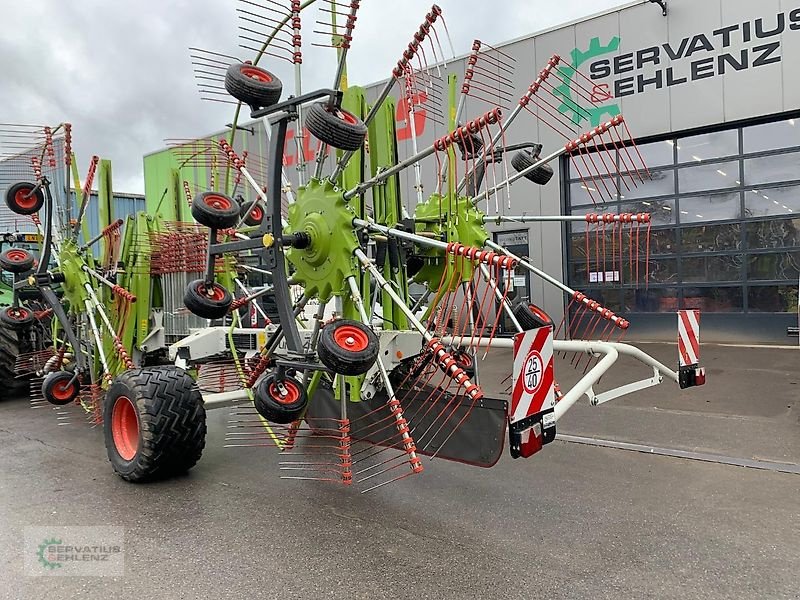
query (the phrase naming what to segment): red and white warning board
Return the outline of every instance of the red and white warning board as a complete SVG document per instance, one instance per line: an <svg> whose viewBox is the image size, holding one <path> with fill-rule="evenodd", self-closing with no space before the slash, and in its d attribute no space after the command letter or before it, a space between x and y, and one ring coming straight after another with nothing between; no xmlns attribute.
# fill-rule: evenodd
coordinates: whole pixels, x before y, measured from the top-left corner
<svg viewBox="0 0 800 600"><path fill-rule="evenodd" d="M678 330L679 364L682 367L691 366L699 364L700 354L700 310L682 310L678 312Z"/></svg>
<svg viewBox="0 0 800 600"><path fill-rule="evenodd" d="M541 412L555 408L555 400L553 353L553 326L547 326L517 334L514 339L513 389L510 410L510 422L514 423Z"/></svg>

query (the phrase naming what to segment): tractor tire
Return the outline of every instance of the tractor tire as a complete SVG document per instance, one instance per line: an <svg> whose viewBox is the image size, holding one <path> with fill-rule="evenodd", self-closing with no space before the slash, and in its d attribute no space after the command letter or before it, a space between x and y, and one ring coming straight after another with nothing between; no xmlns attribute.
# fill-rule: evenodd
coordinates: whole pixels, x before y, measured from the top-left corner
<svg viewBox="0 0 800 600"><path fill-rule="evenodd" d="M265 215L264 209L262 208L261 204L256 204L245 218L245 213L250 206L250 202L241 204L240 219L244 218L244 224L248 226L260 226Z"/></svg>
<svg viewBox="0 0 800 600"><path fill-rule="evenodd" d="M282 92L282 83L280 79L269 71L251 64L237 63L230 66L226 72L225 81L225 87L229 94L241 102L255 108L267 108L277 103L280 99Z"/></svg>
<svg viewBox="0 0 800 600"><path fill-rule="evenodd" d="M223 318L229 311L230 307L233 302L233 296L226 288L215 282L209 291L203 278L190 282L185 291L184 302L185 306L195 315L206 319L215 320Z"/></svg>
<svg viewBox="0 0 800 600"><path fill-rule="evenodd" d="M20 274L27 272L33 269L35 264L34 256L28 251L24 249L11 247L0 254L0 268L11 273Z"/></svg>
<svg viewBox="0 0 800 600"><path fill-rule="evenodd" d="M380 345L377 335L368 327L357 321L339 319L326 325L321 329L317 349L320 361L334 373L350 376L365 374L373 365L378 358L380 350Z"/></svg>
<svg viewBox="0 0 800 600"><path fill-rule="evenodd" d="M0 387L5 391L0 397L5 398L19 394L27 389L27 379L16 378L16 363L18 355L32 351L29 342L19 336L17 331L3 324L0 324Z"/></svg>
<svg viewBox="0 0 800 600"><path fill-rule="evenodd" d="M43 381L41 390L43 398L55 406L63 406L72 403L78 396L80 392L80 382L76 379L73 381L75 374L68 371L56 371L48 374Z"/></svg>
<svg viewBox="0 0 800 600"><path fill-rule="evenodd" d="M36 184L27 182L19 182L7 188L5 201L10 210L15 213L21 215L30 215L38 212L44 204L44 195L41 188L37 188Z"/></svg>
<svg viewBox="0 0 800 600"><path fill-rule="evenodd" d="M191 207L192 216L200 224L212 229L225 229L234 227L238 224L240 216L240 207L237 201L223 194L215 192L203 192L194 197Z"/></svg>
<svg viewBox="0 0 800 600"><path fill-rule="evenodd" d="M182 369L172 366L132 369L116 377L105 396L103 407L103 424L105 443L109 459L115 472L129 482L141 482L179 475L191 469L199 460L205 445L206 427L206 414L201 394L194 380Z"/></svg>
<svg viewBox="0 0 800 600"><path fill-rule="evenodd" d="M517 172L521 172L535 164L539 159L538 153L528 150L521 150L514 155L511 162L513 167ZM539 185L546 185L552 178L554 173L552 168L549 164L544 164L523 175L525 178Z"/></svg>
<svg viewBox="0 0 800 600"><path fill-rule="evenodd" d="M25 329L35 322L34 312L24 307L12 307L3 308L0 312L0 322L7 327L16 330L20 330Z"/></svg>
<svg viewBox="0 0 800 600"><path fill-rule="evenodd" d="M541 309L534 304L521 302L514 306L512 311L515 317L524 331L540 328L546 326L552 326L554 321Z"/></svg>
<svg viewBox="0 0 800 600"><path fill-rule="evenodd" d="M335 148L345 151L357 151L365 141L368 129L361 119L349 112L344 110L330 107L326 102L311 104L305 115L307 128L313 135L323 142Z"/></svg>
<svg viewBox="0 0 800 600"><path fill-rule="evenodd" d="M308 398L306 390L302 383L291 377L285 378L279 382L276 374L272 373L261 380L258 385L254 395L254 405L258 413L268 421L278 424L289 424L301 418L308 405ZM285 393L281 394L279 383L283 385Z"/></svg>

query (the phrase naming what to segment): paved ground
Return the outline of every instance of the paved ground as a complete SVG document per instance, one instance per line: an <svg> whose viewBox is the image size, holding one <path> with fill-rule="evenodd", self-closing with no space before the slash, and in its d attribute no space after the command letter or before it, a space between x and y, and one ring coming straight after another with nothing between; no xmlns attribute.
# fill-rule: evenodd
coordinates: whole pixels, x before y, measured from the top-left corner
<svg viewBox="0 0 800 600"><path fill-rule="evenodd" d="M529 462L504 459L490 471L436 461L420 476L363 496L339 486L278 480L276 453L262 449L223 449L226 410L210 412L208 448L199 466L180 480L148 485L129 485L113 475L106 461L101 432L78 425L60 426L51 415L29 409L25 400L0 401L0 563L0 598L247 598L310 597L393 598L682 598L800 598L800 476L556 441ZM705 347L710 384L684 394L667 385L598 408L576 407L560 424L560 432L786 463L800 463L800 352ZM126 573L120 578L48 578L24 576L22 553L23 528L27 525L118 525L125 529ZM672 364L674 347L647 345L647 349ZM504 369L508 359L498 352L490 369ZM571 378L562 363L557 371L565 386ZM618 381L619 374L604 378L604 387Z"/></svg>

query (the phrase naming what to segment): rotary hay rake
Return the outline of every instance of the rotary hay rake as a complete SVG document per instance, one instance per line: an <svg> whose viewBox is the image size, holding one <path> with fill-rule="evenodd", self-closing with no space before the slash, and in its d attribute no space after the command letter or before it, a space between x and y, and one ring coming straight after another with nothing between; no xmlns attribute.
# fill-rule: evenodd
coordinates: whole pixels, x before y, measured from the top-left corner
<svg viewBox="0 0 800 600"><path fill-rule="evenodd" d="M555 437L556 421L584 394L595 404L671 379L685 388L705 382L696 353L684 353L677 373L630 345L605 340L629 327L627 320L492 241L486 224L584 221L586 270L620 272L628 281L647 280L648 214L591 214L575 217L508 214L512 185L522 179L545 186L554 174L550 163L566 154L598 197L620 195L606 174L617 173L622 186L639 186L649 175L620 114L583 132L576 125L602 99L579 72L554 55L517 102L511 85L514 63L502 51L476 40L459 90L457 76L444 76L442 37L449 39L441 10L434 4L391 72L390 80L370 105L362 88L347 88L345 73L361 2L323 2L314 30L330 39L339 56L332 87L307 93L302 89L303 21L314 2L242 1L242 48L257 52L251 63L220 52L191 48L192 62L203 99L236 104L230 135L220 140L170 140L179 168L170 182L186 200L178 212L199 222L164 222L156 215L130 216L119 247L110 243L99 268L75 238L81 219L57 226L47 179L27 185L24 201L36 196L46 208L44 254L34 278L62 325L53 339L65 338L46 363L44 385L55 380L72 395L80 384L90 389L89 412L103 423L109 457L116 472L129 481L143 481L188 470L198 460L205 441L205 409L232 406L227 446L267 446L280 449L282 477L359 484L364 493L423 471L423 457L448 459L489 468L500 458L507 433L512 457L530 457ZM512 276L518 266L567 294L571 304L558 328L540 307L511 300ZM521 114L535 118L564 136L564 145L547 155L539 143L506 144L511 125ZM596 395L593 387L622 353L653 369L653 377ZM237 152L235 139L242 106L267 129L270 148L261 154ZM584 376L570 390L560 390L553 376L553 353L571 353ZM515 364L509 376L493 383L481 363L492 349L512 350ZM277 76L258 65L264 57L289 60L295 71L295 93L281 102L283 87ZM413 156L400 160L392 90L400 87ZM424 110L450 131L421 149L417 114ZM291 124L297 151L297 187L282 168ZM411 168L416 196L413 211L403 200L399 175ZM70 316L60 314L48 286L60 279ZM500 319L508 319L518 333L513 339L498 337ZM254 308L267 326L251 330L242 326ZM149 366L167 345L175 366ZM48 244L57 247L58 269L45 270ZM275 298L274 324L259 303L266 295ZM435 173L435 191L426 197L422 171ZM268 285L247 286L250 274L268 276ZM511 396L488 397L483 388L500 390L506 385ZM424 286L425 292L413 298L411 283ZM308 161L311 135L320 143ZM96 320L109 334L103 342ZM478 117L463 116L478 106Z"/></svg>
<svg viewBox="0 0 800 600"><path fill-rule="evenodd" d="M677 373L630 345L605 341L616 331L624 335L628 321L491 241L485 224L584 221L586 270L616 271L630 281L647 280L649 214L590 214L578 217L509 215L511 185L523 178L543 186L554 175L550 163L566 154L599 201L622 194L606 174L615 173L626 190L642 184L650 176L621 114L581 132L577 125L603 99L584 75L554 55L517 103L510 88L513 61L500 50L476 40L458 98L455 78L442 78L442 65L429 65L426 56L445 58L436 26L444 23L440 8L433 6L373 103L368 104L362 88L346 88L343 77L361 2L335 3L323 12L332 20L319 30L332 36L339 57L332 88L304 94L297 76L295 94L282 102L280 79L257 64L264 55L291 61L299 75L302 60L301 11L313 3L287 2L282 18L260 16L254 7L281 14L279 3L248 2L247 19L273 31L258 30L266 42L255 48L252 27L243 47L258 52L252 63L208 51L219 59L215 84L238 101L263 123L271 138L266 173L256 173L234 149L235 124L230 136L206 147L206 161L218 167L223 164L256 196L242 206L232 196L209 190L192 198L192 216L211 231L205 277L188 286L185 301L200 316L217 319L251 301L255 293L238 300L213 277L212 264L224 255L243 254L259 257L258 269L270 272L279 319L259 342L239 351L233 335L244 335L236 326L199 330L170 350L186 368L229 350L234 360L217 364L206 382L221 378L217 392L205 395L206 407L233 404L228 446L271 446L281 449L283 477L360 483L365 492L423 471L423 455L490 467L499 459L508 427L512 457L530 456L554 438L556 420L585 393L594 404L659 383L666 377L685 387L704 383L704 371L693 362ZM565 292L571 303L559 328L538 306L509 301L510 277L518 265ZM491 348L512 348L516 357L510 401L484 395L479 364ZM544 156L539 143L505 144L510 125L522 114L529 114L565 137L563 147ZM629 354L654 370L652 378L597 395L592 387L621 354ZM310 165L299 150L298 188L289 187L283 157L291 123L298 146L305 144L305 129L322 143ZM585 374L573 389L561 391L552 378L552 351L573 353ZM452 112L448 133L426 148L419 148L415 114L423 104L436 120ZM398 83L405 102L413 156L399 160L392 90ZM398 174L412 168L417 202L412 216L402 201ZM437 176L435 193L425 198L422 173L427 158ZM499 321L506 316L519 332L514 340L497 338ZM258 229L230 234L256 208ZM477 118L462 117L469 104L488 104ZM426 292L416 299L409 294L409 283L425 285ZM512 175L503 159L512 152ZM237 373L242 390L229 380ZM276 38L285 42L267 50Z"/></svg>

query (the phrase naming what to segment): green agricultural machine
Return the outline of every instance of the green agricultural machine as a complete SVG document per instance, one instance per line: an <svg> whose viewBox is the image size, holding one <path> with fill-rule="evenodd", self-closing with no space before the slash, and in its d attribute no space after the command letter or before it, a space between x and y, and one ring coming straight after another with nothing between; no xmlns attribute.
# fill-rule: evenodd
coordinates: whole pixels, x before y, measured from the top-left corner
<svg viewBox="0 0 800 600"><path fill-rule="evenodd" d="M230 131L217 139L173 140L174 167L161 174L158 187L164 189L153 210L118 221L103 213L103 235L80 242L88 181L77 211L56 206L46 175L20 185L8 204L17 213L43 210L41 259L34 271L17 276L34 285L54 314L51 355L43 364L42 396L53 404L79 403L104 427L108 455L116 472L128 481L144 481L185 471L198 461L204 445L207 409L231 407L228 446L269 446L281 451L283 477L358 484L365 492L422 472L425 456L490 467L498 461L508 440L511 457L530 457L555 438L557 420L583 395L594 405L670 380L684 388L705 383L696 345L681 345L680 369L673 370L629 344L608 341L628 328L627 320L491 240L488 224L579 221L585 225L587 270L597 271L609 261L627 279L647 278L649 214L508 215L512 185L521 180L546 186L553 175L552 162L567 156L600 198L621 193L609 185L639 186L649 175L622 115L614 115L582 132L580 124L600 99L588 78L555 54L516 101L510 84L513 67L501 51L476 40L462 75L446 74L441 8L433 6L396 63L384 88L371 101L363 88L347 87L346 64L362 2L297 1L262 4L248 0L241 9L243 47L255 52L252 62L219 52L192 48L192 57L204 96L236 104ZM311 8L338 55L332 87L309 92L302 90L303 23ZM563 292L569 304L560 327L539 307L511 294L518 267ZM561 134L564 144L546 153L538 142L505 143L513 122L528 114ZM649 378L596 394L594 386L622 354L633 357L651 370ZM237 138L243 108L266 133L270 144L257 155ZM554 374L555 353L569 354L583 375L571 389L560 389ZM287 58L296 73L293 94L285 98L279 77L259 64L263 58ZM415 114L439 115L442 135L423 148ZM404 105L411 156L401 159L396 104ZM699 340L699 314L680 315L685 339ZM484 360L490 351L504 353L511 368L491 371ZM414 183L413 204L405 196L400 176L408 168ZM292 136L297 148L297 172L285 171ZM501 320L513 325L514 337L499 337ZM425 196L423 171L434 177L434 191ZM95 259L90 248L103 240L102 257ZM305 159L312 140L318 140L310 161ZM617 172L616 184L608 184L607 172Z"/></svg>

